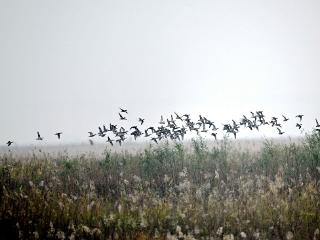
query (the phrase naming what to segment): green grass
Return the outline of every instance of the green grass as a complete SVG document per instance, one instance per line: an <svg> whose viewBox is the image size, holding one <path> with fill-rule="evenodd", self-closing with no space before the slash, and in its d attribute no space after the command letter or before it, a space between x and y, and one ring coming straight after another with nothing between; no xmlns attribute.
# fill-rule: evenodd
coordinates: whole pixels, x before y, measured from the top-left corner
<svg viewBox="0 0 320 240"><path fill-rule="evenodd" d="M239 239L284 239L319 239L320 215L320 134L314 133L305 137L302 144L289 143L278 145L267 139L260 151L241 150L235 147L227 138L213 146L207 145L201 138L192 141L192 149L187 149L183 144L167 145L146 148L143 152L133 153L116 153L107 148L102 159L89 155L74 157L63 154L58 157L42 154L27 155L19 158L6 153L0 157L0 236L10 235L10 239L173 239Z"/></svg>

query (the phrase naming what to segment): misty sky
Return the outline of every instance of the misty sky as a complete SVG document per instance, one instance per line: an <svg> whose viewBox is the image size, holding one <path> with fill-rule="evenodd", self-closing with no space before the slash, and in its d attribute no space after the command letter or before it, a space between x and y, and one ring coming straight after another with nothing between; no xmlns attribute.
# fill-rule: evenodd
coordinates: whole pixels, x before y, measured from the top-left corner
<svg viewBox="0 0 320 240"><path fill-rule="evenodd" d="M320 78L320 1L271 0L265 1L239 1L169 0L165 1L139 0L92 1L0 0L0 146L10 139L19 144L35 143L36 131L40 131L47 141L53 143L58 142L52 134L56 131L64 131L64 142L74 142L87 141L87 131L95 131L98 125L118 120L118 106L129 109L129 120L134 124L138 116L145 116L147 125L154 125L159 121L160 115L167 115L173 112L190 113L195 117L201 113L217 123L222 123L233 118L237 119L253 110L264 110L267 116L286 114L292 118L298 113L306 114L305 129L311 129L314 124L314 117L320 117L319 96ZM292 127L285 130L294 136L296 130Z"/></svg>

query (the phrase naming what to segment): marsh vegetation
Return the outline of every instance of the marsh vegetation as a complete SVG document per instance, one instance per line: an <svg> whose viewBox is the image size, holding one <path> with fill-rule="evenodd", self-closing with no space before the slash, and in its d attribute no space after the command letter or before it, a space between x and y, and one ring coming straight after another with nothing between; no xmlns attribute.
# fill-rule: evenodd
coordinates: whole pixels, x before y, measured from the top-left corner
<svg viewBox="0 0 320 240"><path fill-rule="evenodd" d="M191 148L181 144L165 144L147 147L143 151L133 152L115 152L107 148L101 158L93 154L69 155L65 152L55 156L44 152L16 156L11 153L2 154L0 158L0 235L12 239L320 239L320 134L316 132L305 137L301 143L288 142L277 144L267 139L258 151L245 150L235 147L233 142L225 138L213 146L205 143L201 138L192 141Z"/></svg>

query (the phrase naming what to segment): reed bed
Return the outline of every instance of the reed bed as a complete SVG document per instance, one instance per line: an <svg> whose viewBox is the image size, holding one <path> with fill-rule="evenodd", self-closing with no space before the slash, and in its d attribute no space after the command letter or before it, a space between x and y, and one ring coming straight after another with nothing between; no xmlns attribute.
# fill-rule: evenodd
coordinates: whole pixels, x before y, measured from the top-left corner
<svg viewBox="0 0 320 240"><path fill-rule="evenodd" d="M19 155L5 154L0 155L0 239L224 239L320 239L320 134L315 132L305 137L300 143L289 142L277 144L267 139L259 150L239 149L227 138L212 146L200 138L192 141L191 147L186 148L183 144L164 144L160 146L150 146L139 152L114 152L107 148L102 157L92 154L70 155L66 152L53 156L48 153Z"/></svg>

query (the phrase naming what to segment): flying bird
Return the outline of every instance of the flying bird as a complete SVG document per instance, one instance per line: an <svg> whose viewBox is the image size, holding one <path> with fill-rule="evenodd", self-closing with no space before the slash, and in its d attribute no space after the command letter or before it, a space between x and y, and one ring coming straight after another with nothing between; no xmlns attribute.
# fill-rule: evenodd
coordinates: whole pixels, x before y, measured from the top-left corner
<svg viewBox="0 0 320 240"><path fill-rule="evenodd" d="M300 123L302 121L302 117L305 116L300 114L295 116L300 119Z"/></svg>
<svg viewBox="0 0 320 240"><path fill-rule="evenodd" d="M119 144L120 147L122 145L122 141L124 141L120 138L121 139L117 139L116 142L120 143Z"/></svg>
<svg viewBox="0 0 320 240"><path fill-rule="evenodd" d="M120 127L120 129L119 133L124 133L124 134L128 132L129 131L125 131L127 130L123 127Z"/></svg>
<svg viewBox="0 0 320 240"><path fill-rule="evenodd" d="M320 126L319 122L318 122L317 118L315 119L316 123L316 127L319 128Z"/></svg>
<svg viewBox="0 0 320 240"><path fill-rule="evenodd" d="M130 130L133 129L137 131L139 131L138 127L136 126L132 126L131 125Z"/></svg>
<svg viewBox="0 0 320 240"><path fill-rule="evenodd" d="M59 140L61 137L62 132L58 132L53 135L56 135L58 138Z"/></svg>
<svg viewBox="0 0 320 240"><path fill-rule="evenodd" d="M284 123L285 122L289 120L289 118L285 117L287 116L282 115Z"/></svg>
<svg viewBox="0 0 320 240"><path fill-rule="evenodd" d="M214 132L210 134L213 136L214 136L215 140L217 140L217 133Z"/></svg>
<svg viewBox="0 0 320 240"><path fill-rule="evenodd" d="M145 137L149 137L151 134L148 133L148 129L146 129L145 132Z"/></svg>
<svg viewBox="0 0 320 240"><path fill-rule="evenodd" d="M101 127L98 127L99 131L98 135L101 137L107 136L106 135L104 129L103 131Z"/></svg>
<svg viewBox="0 0 320 240"><path fill-rule="evenodd" d="M43 140L43 137L41 137L39 131L37 132L37 136L36 140Z"/></svg>
<svg viewBox="0 0 320 240"><path fill-rule="evenodd" d="M162 114L161 117L159 124L163 124L161 125L165 124Z"/></svg>
<svg viewBox="0 0 320 240"><path fill-rule="evenodd" d="M109 142L113 147L113 141L115 140L111 140L110 137L108 137L107 142Z"/></svg>
<svg viewBox="0 0 320 240"><path fill-rule="evenodd" d="M123 116L119 113L120 119L121 120L127 120L127 118Z"/></svg>
<svg viewBox="0 0 320 240"><path fill-rule="evenodd" d="M299 129L301 129L302 125L303 124L296 123L296 127Z"/></svg>
<svg viewBox="0 0 320 240"><path fill-rule="evenodd" d="M285 133L286 132L281 131L281 129L279 128L277 128L279 136L280 135L281 135Z"/></svg>
<svg viewBox="0 0 320 240"><path fill-rule="evenodd" d="M125 109L120 108L120 111L123 113L129 114L127 113L129 112Z"/></svg>
<svg viewBox="0 0 320 240"><path fill-rule="evenodd" d="M181 116L180 116L175 112L174 112L176 116L176 119L178 119L182 121L183 120Z"/></svg>
<svg viewBox="0 0 320 240"><path fill-rule="evenodd" d="M92 133L93 132L87 132L89 133L89 137L93 137L97 135Z"/></svg>
<svg viewBox="0 0 320 240"><path fill-rule="evenodd" d="M186 121L190 120L190 114L185 114L181 116L185 118L185 122Z"/></svg>
<svg viewBox="0 0 320 240"><path fill-rule="evenodd" d="M139 118L139 123L140 121L141 125L144 123L145 119L141 118Z"/></svg>
<svg viewBox="0 0 320 240"><path fill-rule="evenodd" d="M104 124L103 126L103 131L104 133L108 132L108 130Z"/></svg>
<svg viewBox="0 0 320 240"><path fill-rule="evenodd" d="M6 144L9 146L11 146L13 142L14 141L10 141L10 139Z"/></svg>

